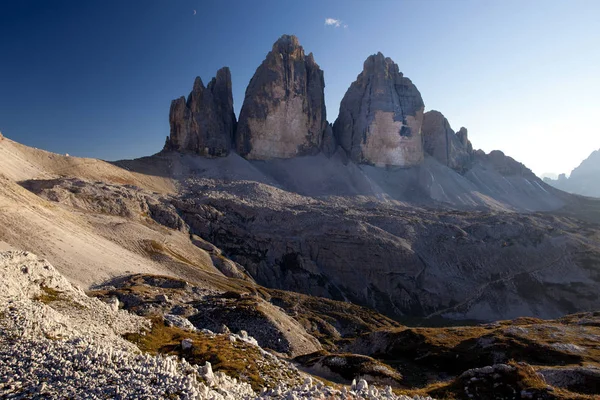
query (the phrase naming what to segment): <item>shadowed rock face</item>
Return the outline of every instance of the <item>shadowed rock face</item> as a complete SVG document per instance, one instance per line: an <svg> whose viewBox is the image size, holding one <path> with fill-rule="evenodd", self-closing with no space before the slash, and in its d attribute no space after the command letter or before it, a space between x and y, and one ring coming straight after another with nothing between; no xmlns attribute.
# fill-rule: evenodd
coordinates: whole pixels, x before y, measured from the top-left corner
<svg viewBox="0 0 600 400"><path fill-rule="evenodd" d="M469 139L468 138L468 132L466 128L465 127L461 127L459 131L456 134L462 145L466 148L468 153L470 154L473 152L473 148L471 143Z"/></svg>
<svg viewBox="0 0 600 400"><path fill-rule="evenodd" d="M239 264L261 285L360 304L396 318L409 317L488 320L512 318L522 315L556 317L566 313L597 308L600 280L594 266L599 258L597 225L583 230L578 221L544 214L521 214L505 212L483 212L431 209L380 202L363 202L346 197L316 199L302 196L254 182L220 184L215 180L201 178L185 181L187 191L172 203L193 232L222 249L223 253ZM505 182L515 182L514 177L506 176ZM446 173L459 175L445 167ZM483 176L482 181L495 185Z"/></svg>
<svg viewBox="0 0 600 400"><path fill-rule="evenodd" d="M239 154L249 159L290 158L303 155L314 155L320 151L327 126L324 98L324 83L323 72L314 60L312 53L306 56L296 37L284 35L273 45L272 50L256 71L247 89L236 135L236 147Z"/></svg>
<svg viewBox="0 0 600 400"><path fill-rule="evenodd" d="M423 159L421 128L423 117L424 104L419 92L409 79L404 77L397 65L390 59L379 53L366 58L363 71L352 84L342 101L338 118L333 127L334 134L340 145L349 155L354 162L381 166L390 165L407 167L419 164Z"/></svg>
<svg viewBox="0 0 600 400"><path fill-rule="evenodd" d="M472 152L472 147L468 139L467 129L463 127L456 135L452 129L447 119L438 111L433 110L424 114L423 121L422 131L424 147L425 152L435 158L443 164L453 169L460 171L464 171L468 166Z"/></svg>
<svg viewBox="0 0 600 400"><path fill-rule="evenodd" d="M188 151L207 156L224 156L228 154L231 147L236 124L233 106L231 75L228 68L224 67L218 71L216 77L205 87L200 77L196 78L193 89L186 100L184 96L172 101L169 117L170 125L170 135L165 145L166 150Z"/></svg>

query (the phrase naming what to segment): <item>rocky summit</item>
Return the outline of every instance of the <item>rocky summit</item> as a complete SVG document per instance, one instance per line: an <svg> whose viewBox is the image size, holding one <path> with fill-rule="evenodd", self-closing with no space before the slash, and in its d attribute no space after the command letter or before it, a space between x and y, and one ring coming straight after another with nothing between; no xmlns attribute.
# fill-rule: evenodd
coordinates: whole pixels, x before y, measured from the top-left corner
<svg viewBox="0 0 600 400"><path fill-rule="evenodd" d="M424 104L420 94L415 85L399 71L399 66L380 52L367 58L362 72L352 84L346 93L341 103L338 117L333 128L334 134L340 145L355 163L362 163L380 166L390 165L406 167L417 165L423 161L423 152L421 130L423 119Z"/></svg>
<svg viewBox="0 0 600 400"><path fill-rule="evenodd" d="M440 112L432 110L424 114L423 121L422 132L424 143L424 149L426 153L434 157L441 163L455 170L462 171L466 169L472 155L472 146L468 138L467 130L463 127L457 134L453 131L447 119Z"/></svg>
<svg viewBox="0 0 600 400"><path fill-rule="evenodd" d="M205 87L200 77L196 78L191 92L186 100L184 96L172 101L169 115L170 129L170 136L166 139L165 150L187 151L206 156L223 156L228 154L232 143L236 122L233 106L231 75L228 68L224 67L218 71L216 77Z"/></svg>
<svg viewBox="0 0 600 400"><path fill-rule="evenodd" d="M306 55L296 36L285 35L276 41L266 58L256 71L247 88L236 134L236 147L239 154L249 159L290 158L305 155L314 155L321 150L323 142L327 142L331 146L331 131L328 127L324 99L324 81L323 72L315 61L312 53Z"/></svg>

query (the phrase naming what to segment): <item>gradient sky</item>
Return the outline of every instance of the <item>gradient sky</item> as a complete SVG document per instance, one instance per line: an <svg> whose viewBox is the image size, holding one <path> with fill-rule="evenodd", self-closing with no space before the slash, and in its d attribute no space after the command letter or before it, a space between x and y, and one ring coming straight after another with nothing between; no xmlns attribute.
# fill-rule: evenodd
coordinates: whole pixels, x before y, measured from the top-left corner
<svg viewBox="0 0 600 400"><path fill-rule="evenodd" d="M170 100L189 93L198 74L206 84L221 66L229 66L232 72L234 101L237 115L249 80L279 35L296 34L307 53L312 52L325 74L328 120L335 120L342 96L361 70L365 57L378 51L393 59L420 90L428 109L440 110L454 128L467 127L474 146L487 152L498 148L538 172L569 172L600 145L600 0L412 0L244 1L156 0L51 1L7 0L0 2L0 130L5 136L25 144L56 152L112 160L153 154L161 149L169 132L168 117ZM342 22L326 25L327 17Z"/></svg>

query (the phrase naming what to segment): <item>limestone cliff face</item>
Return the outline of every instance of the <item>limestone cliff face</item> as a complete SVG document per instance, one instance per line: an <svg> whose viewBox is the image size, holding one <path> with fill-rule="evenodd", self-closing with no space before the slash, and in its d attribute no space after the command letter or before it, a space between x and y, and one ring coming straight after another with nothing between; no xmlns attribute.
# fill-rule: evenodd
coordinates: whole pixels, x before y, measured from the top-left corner
<svg viewBox="0 0 600 400"><path fill-rule="evenodd" d="M433 110L424 114L422 130L424 147L425 152L435 158L440 162L455 170L462 171L466 169L472 154L472 147L468 137L467 129L463 127L457 134L453 131L447 119L438 111Z"/></svg>
<svg viewBox="0 0 600 400"><path fill-rule="evenodd" d="M256 71L247 88L236 134L236 147L239 154L249 159L291 158L296 156L316 154L321 150L324 136L327 130L326 112L324 98L324 83L323 72L316 63L312 54L306 55L295 36L283 35L273 46L266 58Z"/></svg>
<svg viewBox="0 0 600 400"><path fill-rule="evenodd" d="M424 104L419 92L409 79L404 77L397 65L390 59L379 53L366 58L362 72L352 84L341 102L339 115L333 127L334 134L339 144L348 154L354 162L371 164L379 166L392 165L408 167L421 163L423 159L423 152L421 132Z"/></svg>
<svg viewBox="0 0 600 400"><path fill-rule="evenodd" d="M187 151L206 156L224 156L228 154L231 147L236 124L233 106L231 75L229 69L226 67L219 70L215 78L205 87L200 77L196 78L193 89L186 100L184 96L172 101L169 117L171 131L165 146L166 150Z"/></svg>

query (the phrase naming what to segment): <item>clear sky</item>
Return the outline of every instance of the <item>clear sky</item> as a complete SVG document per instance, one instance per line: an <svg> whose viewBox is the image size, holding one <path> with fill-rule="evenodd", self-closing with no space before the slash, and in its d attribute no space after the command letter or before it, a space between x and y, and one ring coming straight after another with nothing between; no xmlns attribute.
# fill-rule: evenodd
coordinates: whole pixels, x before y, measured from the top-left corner
<svg viewBox="0 0 600 400"><path fill-rule="evenodd" d="M189 93L196 75L208 82L222 65L231 67L236 113L240 110L247 83L279 35L296 34L307 53L312 52L325 74L328 119L333 122L345 91L360 72L365 57L378 51L393 59L420 90L427 108L439 110L448 118L453 128L467 127L474 147L489 151L498 148L538 172L569 172L600 145L600 0L352 0L278 1L122 0L50 1L6 0L0 2L0 132L22 143L56 152L114 160L153 154L161 149L169 132L168 117L170 100Z"/></svg>

